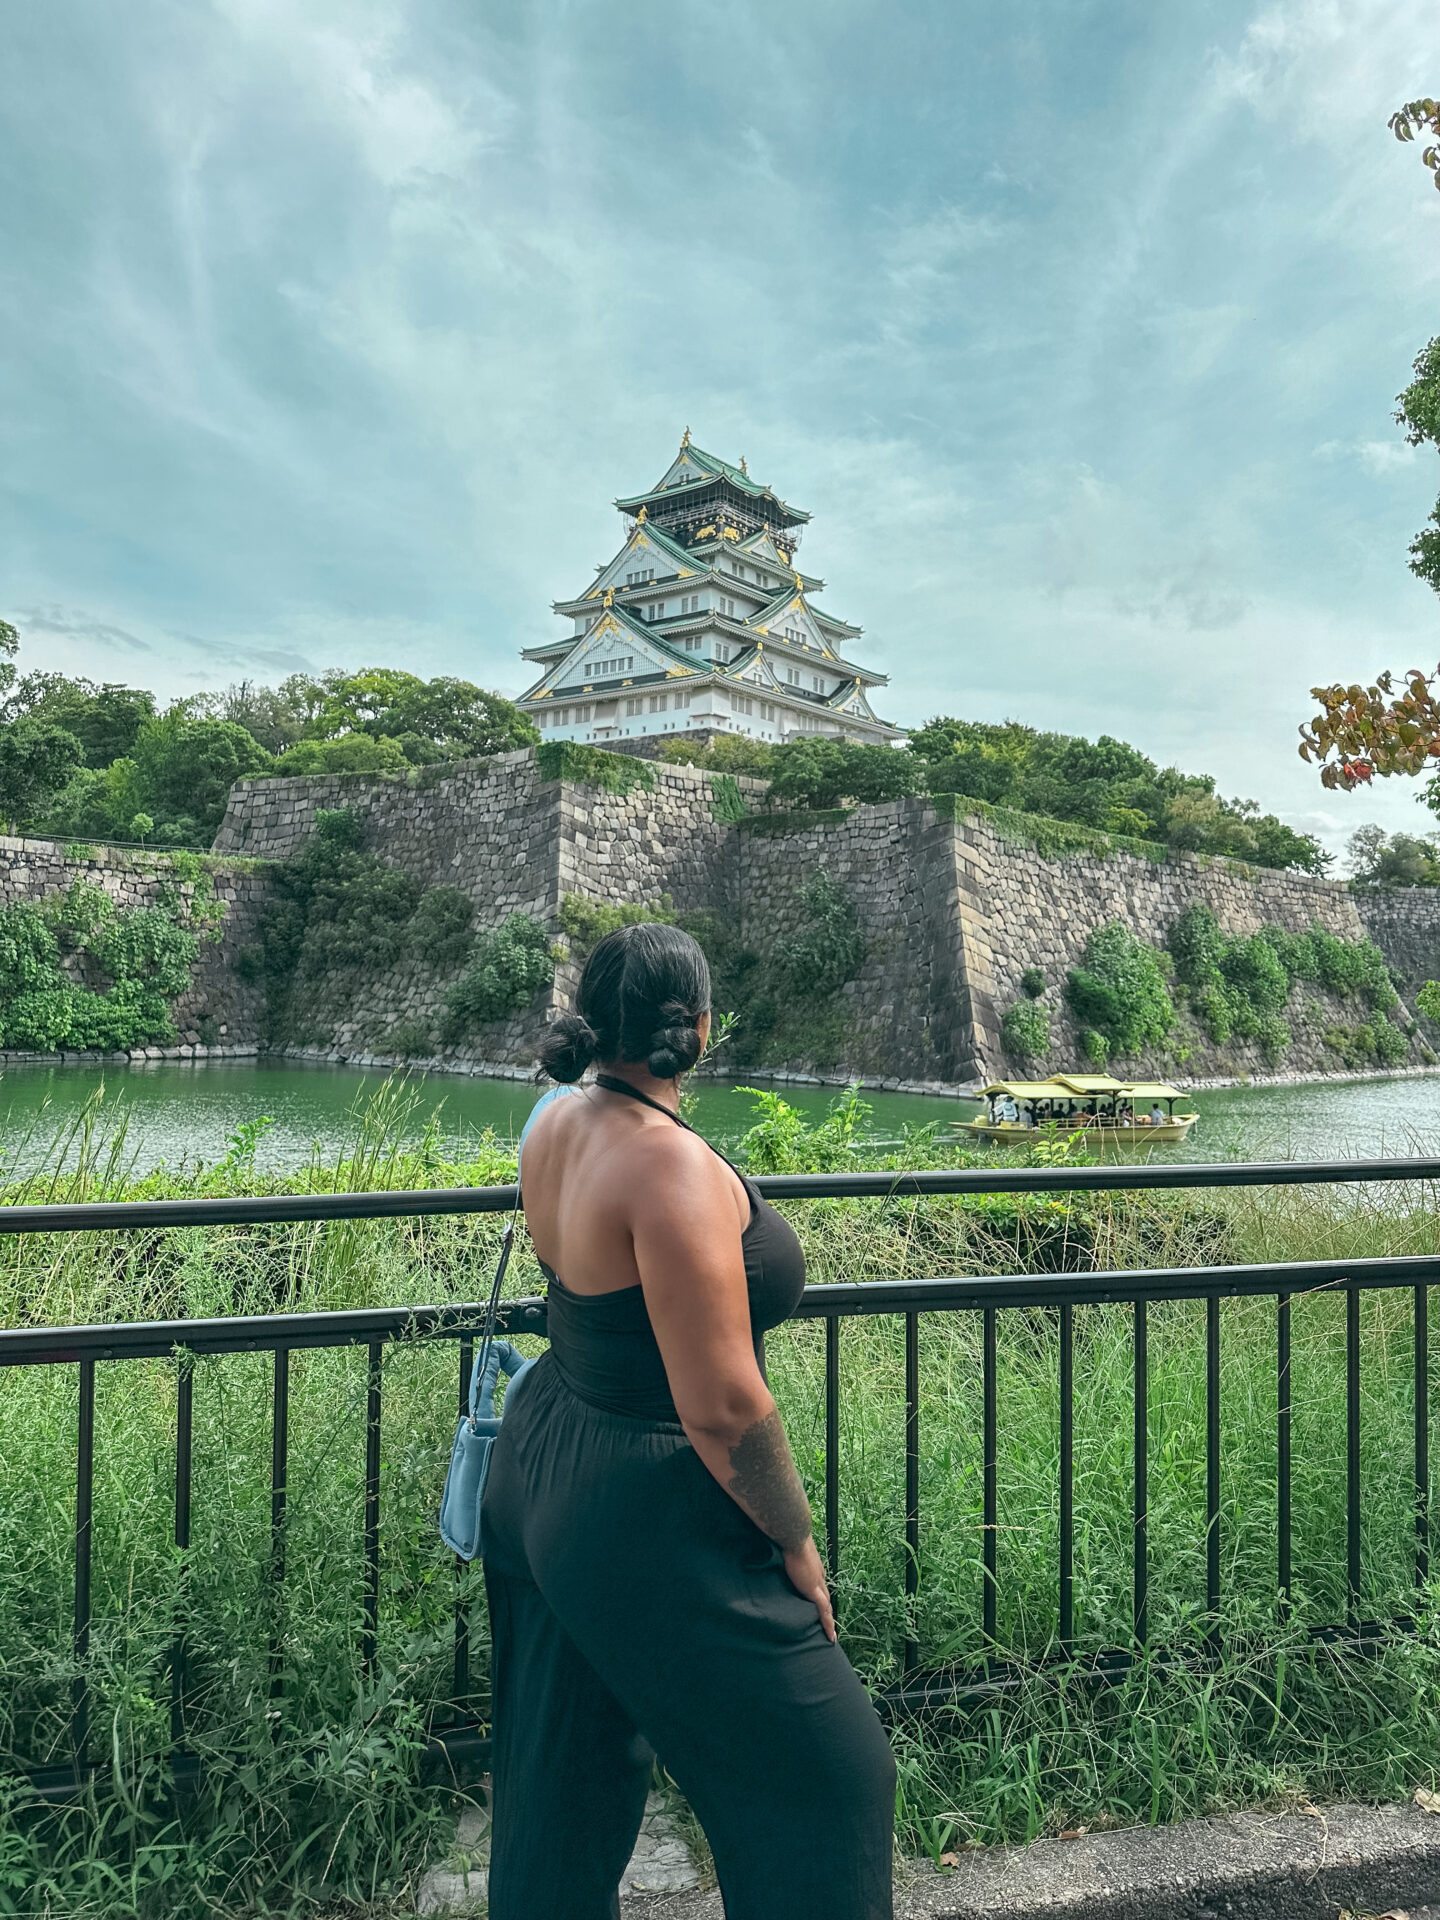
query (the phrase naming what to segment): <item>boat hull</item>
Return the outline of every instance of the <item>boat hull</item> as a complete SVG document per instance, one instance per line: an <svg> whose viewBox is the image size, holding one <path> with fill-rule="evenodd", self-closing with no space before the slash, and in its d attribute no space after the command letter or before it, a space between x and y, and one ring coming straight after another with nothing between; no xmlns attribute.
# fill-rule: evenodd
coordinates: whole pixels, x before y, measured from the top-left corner
<svg viewBox="0 0 1440 1920"><path fill-rule="evenodd" d="M1114 1126L1082 1126L1061 1121L1036 1127L1017 1122L992 1122L981 1119L954 1123L958 1129L993 1144L1026 1145L1045 1138L1064 1137L1079 1134L1087 1141L1110 1145L1142 1146L1178 1143L1186 1138L1198 1115L1172 1118L1154 1125Z"/></svg>

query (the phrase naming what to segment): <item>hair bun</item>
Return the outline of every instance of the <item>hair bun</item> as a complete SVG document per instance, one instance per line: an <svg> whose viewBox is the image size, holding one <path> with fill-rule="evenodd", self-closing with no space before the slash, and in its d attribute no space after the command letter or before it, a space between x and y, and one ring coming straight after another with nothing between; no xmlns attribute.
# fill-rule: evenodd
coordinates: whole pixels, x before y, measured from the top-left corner
<svg viewBox="0 0 1440 1920"><path fill-rule="evenodd" d="M587 1020L577 1013L561 1013L547 1028L539 1045L539 1060L544 1073L559 1083L572 1083L578 1080L596 1057L598 1046L597 1036Z"/></svg>
<svg viewBox="0 0 1440 1920"><path fill-rule="evenodd" d="M701 1043L695 1016L681 1003L671 999L658 1009L660 1023L650 1036L646 1065L650 1073L660 1079L669 1079L689 1070L696 1064L701 1052Z"/></svg>

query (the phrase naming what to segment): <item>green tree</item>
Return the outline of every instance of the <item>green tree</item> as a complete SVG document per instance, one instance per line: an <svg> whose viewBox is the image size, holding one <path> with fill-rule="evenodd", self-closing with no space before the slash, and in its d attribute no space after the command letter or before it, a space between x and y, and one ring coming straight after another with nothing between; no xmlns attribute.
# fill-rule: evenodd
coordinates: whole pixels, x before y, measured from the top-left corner
<svg viewBox="0 0 1440 1920"><path fill-rule="evenodd" d="M773 751L770 796L788 806L826 808L835 806L843 799L872 803L920 792L924 782L924 768L915 758L883 746L868 746L826 737L810 737L786 743Z"/></svg>
<svg viewBox="0 0 1440 1920"><path fill-rule="evenodd" d="M514 704L467 681L445 676L426 681L399 669L373 667L351 674L332 671L306 689L293 680L286 683L297 701L309 704L310 710L301 730L304 737L325 740L357 732L407 743L412 760L483 756L535 744L541 735Z"/></svg>
<svg viewBox="0 0 1440 1920"><path fill-rule="evenodd" d="M115 770L124 769L112 783L117 802L132 801L124 817L128 820L136 811L147 811L159 824L161 837L207 846L219 827L232 785L241 778L270 771L272 758L246 730L235 723L195 717L182 703L142 726L128 762L115 763Z"/></svg>
<svg viewBox="0 0 1440 1920"><path fill-rule="evenodd" d="M83 750L77 738L63 728L28 718L0 724L0 812L12 832L20 829L37 819L83 761Z"/></svg>
<svg viewBox="0 0 1440 1920"><path fill-rule="evenodd" d="M365 732L350 732L325 740L299 740L274 762L272 772L279 776L337 773L389 773L405 770L410 763L402 746L389 737L376 738Z"/></svg>
<svg viewBox="0 0 1440 1920"><path fill-rule="evenodd" d="M1367 824L1352 834L1347 848L1354 879L1361 884L1396 887L1440 885L1440 860L1434 840L1400 833L1391 836L1376 824Z"/></svg>
<svg viewBox="0 0 1440 1920"><path fill-rule="evenodd" d="M141 727L156 716L156 701L151 691L115 683L96 684L92 681L56 673L34 672L21 677L5 705L5 718L25 717L64 728L81 743L86 768L102 769L131 752Z"/></svg>
<svg viewBox="0 0 1440 1920"><path fill-rule="evenodd" d="M1431 339L1415 358L1412 381L1397 397L1396 421L1405 428L1406 440L1412 446L1427 444L1440 449L1440 336ZM1440 499L1425 526L1410 544L1410 569L1436 592L1440 594Z"/></svg>

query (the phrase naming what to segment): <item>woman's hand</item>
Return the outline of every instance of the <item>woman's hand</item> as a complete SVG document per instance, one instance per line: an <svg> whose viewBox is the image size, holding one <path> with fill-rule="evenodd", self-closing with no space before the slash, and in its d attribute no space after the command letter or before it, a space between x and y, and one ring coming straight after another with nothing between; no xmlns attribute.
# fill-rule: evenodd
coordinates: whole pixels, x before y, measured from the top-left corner
<svg viewBox="0 0 1440 1920"><path fill-rule="evenodd" d="M784 1563L787 1576L798 1593L815 1605L825 1634L833 1644L837 1639L832 1605L824 1570L812 1535L797 1549L784 1555Z"/></svg>

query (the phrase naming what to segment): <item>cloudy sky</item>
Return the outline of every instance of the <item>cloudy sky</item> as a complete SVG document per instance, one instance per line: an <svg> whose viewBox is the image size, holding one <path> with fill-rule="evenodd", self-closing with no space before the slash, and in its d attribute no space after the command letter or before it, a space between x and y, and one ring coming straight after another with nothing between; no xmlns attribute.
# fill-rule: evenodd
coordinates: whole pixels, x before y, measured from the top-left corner
<svg viewBox="0 0 1440 1920"><path fill-rule="evenodd" d="M1356 799L1324 795L1293 749L1311 683L1437 659L1437 605L1404 564L1440 484L1433 453L1408 451L1390 415L1414 354L1436 325L1440 196L1384 124L1395 105L1438 84L1431 9L1416 0L1008 0L815 0L585 4L583 0L54 0L11 13L0 72L0 612L21 627L25 660L182 694L240 676L383 662L520 690L518 655L619 542L613 500L658 478L684 429L812 512L803 564L828 578L827 606L866 627L863 655L892 676L882 711L905 724L939 711L1125 737L1340 843L1363 817L1423 829L1409 783Z"/></svg>

